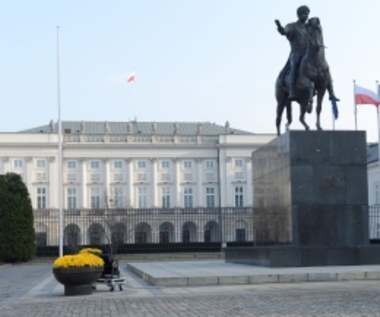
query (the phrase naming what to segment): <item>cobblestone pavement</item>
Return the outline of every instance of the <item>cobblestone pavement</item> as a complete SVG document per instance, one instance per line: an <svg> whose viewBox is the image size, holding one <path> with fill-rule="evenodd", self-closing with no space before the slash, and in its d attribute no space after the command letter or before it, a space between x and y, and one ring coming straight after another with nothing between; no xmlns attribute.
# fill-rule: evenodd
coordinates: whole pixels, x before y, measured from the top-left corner
<svg viewBox="0 0 380 317"><path fill-rule="evenodd" d="M321 282L290 284L278 284L227 286L167 288L161 288L148 285L139 278L123 269L121 274L127 277L127 287L122 291L111 292L103 285L99 285L93 295L86 296L68 297L63 296L63 287L56 282L51 272L51 265L44 263L35 263L31 264L4 266L0 268L0 317L53 317L76 317L141 316L145 317L158 316L203 316L308 316L312 317L317 316L380 316L380 281ZM122 268L125 264L121 263Z"/></svg>

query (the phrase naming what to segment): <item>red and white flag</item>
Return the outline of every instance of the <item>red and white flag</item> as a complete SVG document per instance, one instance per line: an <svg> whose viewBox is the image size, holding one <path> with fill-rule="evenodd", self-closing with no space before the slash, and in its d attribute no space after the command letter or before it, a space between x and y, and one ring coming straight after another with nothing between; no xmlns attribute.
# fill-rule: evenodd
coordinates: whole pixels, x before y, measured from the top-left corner
<svg viewBox="0 0 380 317"><path fill-rule="evenodd" d="M354 87L355 103L356 105L361 104L371 104L376 106L377 108L380 104L380 99L375 92L372 91L359 86L355 84Z"/></svg>
<svg viewBox="0 0 380 317"><path fill-rule="evenodd" d="M135 72L130 73L127 77L126 80L127 83L131 83L136 81L136 76Z"/></svg>

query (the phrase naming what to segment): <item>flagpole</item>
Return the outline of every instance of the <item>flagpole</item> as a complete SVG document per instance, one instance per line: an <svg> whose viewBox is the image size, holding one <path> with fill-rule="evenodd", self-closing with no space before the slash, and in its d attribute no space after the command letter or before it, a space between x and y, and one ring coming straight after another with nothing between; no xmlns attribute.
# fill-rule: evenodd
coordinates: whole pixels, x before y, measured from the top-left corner
<svg viewBox="0 0 380 317"><path fill-rule="evenodd" d="M380 149L379 145L380 139L380 125L379 110L379 106L377 106L377 120L378 136L377 144L378 148L378 164L380 160Z"/></svg>
<svg viewBox="0 0 380 317"><path fill-rule="evenodd" d="M61 108L60 85L60 65L59 60L60 62L59 55L59 26L57 26L57 95L58 117L58 196L59 218L59 256L63 256L63 218L62 195L63 188L62 184L62 131L61 112Z"/></svg>
<svg viewBox="0 0 380 317"><path fill-rule="evenodd" d="M377 119L378 137L377 143L378 149L378 165L380 161L380 148L379 144L380 140L380 126L379 109L379 105L375 108L377 108ZM379 82L380 81L376 80L377 92L378 97L380 98L380 89Z"/></svg>
<svg viewBox="0 0 380 317"><path fill-rule="evenodd" d="M357 107L355 99L355 80L353 80L353 90L354 94L353 92L354 102L354 110L355 126L355 130L356 132L358 127L357 122Z"/></svg>
<svg viewBox="0 0 380 317"><path fill-rule="evenodd" d="M332 110L332 121L333 131L335 131L335 117L333 109Z"/></svg>

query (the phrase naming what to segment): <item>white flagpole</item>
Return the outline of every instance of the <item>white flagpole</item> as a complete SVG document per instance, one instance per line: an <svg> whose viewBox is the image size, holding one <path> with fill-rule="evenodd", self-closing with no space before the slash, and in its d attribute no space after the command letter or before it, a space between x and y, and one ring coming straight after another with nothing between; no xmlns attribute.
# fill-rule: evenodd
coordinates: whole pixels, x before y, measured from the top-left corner
<svg viewBox="0 0 380 317"><path fill-rule="evenodd" d="M63 256L63 217L62 196L63 187L62 184L62 133L61 110L60 86L60 74L59 51L59 26L57 26L57 95L58 117L58 195L59 217L59 256Z"/></svg>
<svg viewBox="0 0 380 317"><path fill-rule="evenodd" d="M378 149L378 165L380 162L380 148L379 144L380 140L380 125L379 110L379 106L377 106L377 119L378 137L377 143ZM376 81L377 91L376 89L378 97L380 98L380 90L379 81Z"/></svg>
<svg viewBox="0 0 380 317"><path fill-rule="evenodd" d="M353 93L354 101L354 110L355 126L355 130L356 132L358 128L357 121L357 107L355 99L355 80L353 80L353 91L354 95Z"/></svg>
<svg viewBox="0 0 380 317"><path fill-rule="evenodd" d="M333 107L332 109L332 121L333 131L335 131L335 117Z"/></svg>

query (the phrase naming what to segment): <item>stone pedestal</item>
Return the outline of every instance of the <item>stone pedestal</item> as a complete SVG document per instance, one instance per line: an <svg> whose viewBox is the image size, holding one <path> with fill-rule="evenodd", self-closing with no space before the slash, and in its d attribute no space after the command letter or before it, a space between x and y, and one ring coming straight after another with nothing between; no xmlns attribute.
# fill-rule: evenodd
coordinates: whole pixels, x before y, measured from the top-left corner
<svg viewBox="0 0 380 317"><path fill-rule="evenodd" d="M363 264L380 263L380 247L369 246L368 223L368 198L366 140L365 131L290 131L256 150L253 154L254 212L254 230L258 247L242 248L226 248L226 262L246 263L270 266L297 266ZM367 256L376 249L379 255Z"/></svg>

